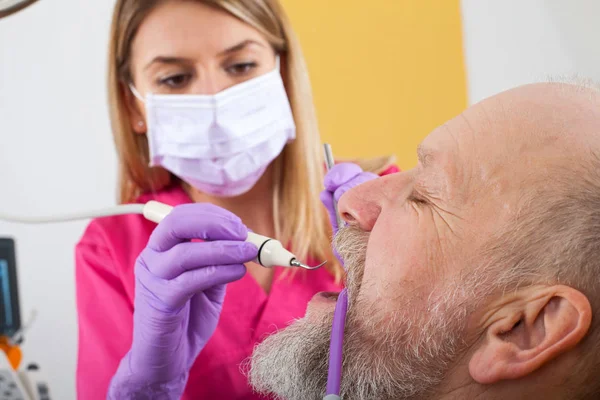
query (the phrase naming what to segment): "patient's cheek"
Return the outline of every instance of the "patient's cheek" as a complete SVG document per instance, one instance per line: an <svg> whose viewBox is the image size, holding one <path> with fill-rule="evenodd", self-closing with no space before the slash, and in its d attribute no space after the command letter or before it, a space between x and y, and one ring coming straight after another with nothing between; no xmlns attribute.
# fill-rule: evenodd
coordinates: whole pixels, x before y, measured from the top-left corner
<svg viewBox="0 0 600 400"><path fill-rule="evenodd" d="M422 271L418 260L401 260L410 262L404 263L400 262L390 263L390 268L386 269L380 269L372 268L372 272L366 268L360 291L359 298L363 304L368 305L382 310L395 308L408 297L411 298L417 296L422 293L426 293L431 286L432 281L428 275Z"/></svg>

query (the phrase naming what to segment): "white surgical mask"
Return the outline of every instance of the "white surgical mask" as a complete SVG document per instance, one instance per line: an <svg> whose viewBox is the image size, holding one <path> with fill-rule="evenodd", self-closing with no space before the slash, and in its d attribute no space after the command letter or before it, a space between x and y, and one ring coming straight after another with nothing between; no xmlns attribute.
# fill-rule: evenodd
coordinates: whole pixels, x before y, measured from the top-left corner
<svg viewBox="0 0 600 400"><path fill-rule="evenodd" d="M272 71L224 90L214 95L173 95L147 94L145 101L131 84L132 94L145 103L147 116L148 136L151 166L161 166L202 192L219 196L237 196L249 191L261 177L268 166L281 152L287 143L295 139L295 126L291 109L279 70L279 58L277 58L277 67Z"/></svg>

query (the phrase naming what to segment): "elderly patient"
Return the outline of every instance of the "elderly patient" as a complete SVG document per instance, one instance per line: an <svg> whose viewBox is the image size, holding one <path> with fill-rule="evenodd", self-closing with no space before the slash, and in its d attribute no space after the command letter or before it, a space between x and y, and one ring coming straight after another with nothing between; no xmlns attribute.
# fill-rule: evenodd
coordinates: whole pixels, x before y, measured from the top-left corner
<svg viewBox="0 0 600 400"><path fill-rule="evenodd" d="M599 399L600 391L600 92L590 87L560 83L525 85L480 102L432 132L419 147L419 163L415 169L368 182L344 194L338 207L348 225L335 237L335 244L348 269L349 310L345 334L342 397L350 399ZM255 351L248 375L257 391L276 393L285 399L321 399L325 391L329 338L336 295L320 294L311 301L305 317L264 341Z"/></svg>

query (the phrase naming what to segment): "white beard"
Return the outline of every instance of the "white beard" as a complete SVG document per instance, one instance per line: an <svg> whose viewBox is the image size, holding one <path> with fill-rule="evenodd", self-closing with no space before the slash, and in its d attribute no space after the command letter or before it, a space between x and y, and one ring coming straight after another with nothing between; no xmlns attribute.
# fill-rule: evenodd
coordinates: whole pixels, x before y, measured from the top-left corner
<svg viewBox="0 0 600 400"><path fill-rule="evenodd" d="M429 396L442 380L459 352L464 348L463 334L468 313L465 304L467 294L462 290L452 290L436 291L424 302L399 294L397 312L381 316L376 304L363 304L355 300L362 280L368 235L354 228L343 228L336 237L336 246L348 269L348 292L351 296L345 331L341 388L341 397L345 400L423 399ZM250 384L260 393L272 393L284 400L321 400L325 394L327 375L332 313L315 318L298 320L287 328L269 337L256 348L247 366ZM398 283L398 292L403 293L402 283Z"/></svg>

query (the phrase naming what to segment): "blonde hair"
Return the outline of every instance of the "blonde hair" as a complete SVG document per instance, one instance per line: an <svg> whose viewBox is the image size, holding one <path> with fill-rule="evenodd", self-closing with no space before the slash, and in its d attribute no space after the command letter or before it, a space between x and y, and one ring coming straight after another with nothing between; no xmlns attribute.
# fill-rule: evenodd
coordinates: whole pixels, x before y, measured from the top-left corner
<svg viewBox="0 0 600 400"><path fill-rule="evenodd" d="M300 46L282 7L277 0L195 0L229 13L259 30L282 57L285 84L297 128L297 139L286 146L282 153L274 162L275 177L274 198L275 236L283 243L288 243L300 259L329 260L328 268L339 282L344 272L331 251L331 230L326 212L319 199L319 193L323 188L324 162L308 74ZM146 135L137 135L132 131L123 90L131 80L129 65L130 47L137 30L144 19L162 0L118 0L114 10L110 41L108 74L109 107L113 133L119 161L119 192L120 202L130 202L144 192L160 190L170 184L175 178L163 168L149 167L149 155Z"/></svg>

